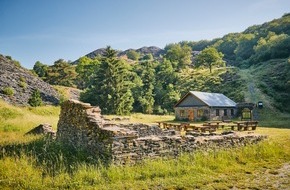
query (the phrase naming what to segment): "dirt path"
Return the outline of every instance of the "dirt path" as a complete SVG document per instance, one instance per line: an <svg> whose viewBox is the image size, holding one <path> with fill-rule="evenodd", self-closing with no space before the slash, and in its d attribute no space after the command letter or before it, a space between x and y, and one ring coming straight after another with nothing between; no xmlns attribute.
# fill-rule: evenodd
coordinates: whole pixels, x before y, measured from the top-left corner
<svg viewBox="0 0 290 190"><path fill-rule="evenodd" d="M246 102L250 102L257 103L258 101L262 101L265 107L274 111L276 110L272 104L270 97L269 97L262 92L261 91L257 86L259 82L258 81L255 76L255 75L252 74L250 69L245 69L247 70L240 70L239 74L241 77L245 82L248 88L245 92L245 98Z"/></svg>

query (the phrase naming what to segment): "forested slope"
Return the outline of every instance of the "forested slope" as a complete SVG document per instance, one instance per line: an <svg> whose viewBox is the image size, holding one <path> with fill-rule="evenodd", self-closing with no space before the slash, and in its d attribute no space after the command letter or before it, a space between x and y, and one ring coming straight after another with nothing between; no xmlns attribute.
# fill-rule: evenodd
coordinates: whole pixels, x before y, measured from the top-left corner
<svg viewBox="0 0 290 190"><path fill-rule="evenodd" d="M251 82L260 94L264 94L267 100L272 107L282 112L289 112L290 87L289 70L290 40L290 14L285 14L284 16L261 25L252 26L240 33L230 33L218 39L197 41L186 41L169 44L163 49L157 48L141 48L137 50L130 49L120 53L110 47L104 48L94 57L83 56L77 62L77 66L60 59L50 66L37 62L33 69L42 79L52 84L78 87L78 88L86 91L81 98L85 101L100 105L106 113L117 114L127 114L131 112L137 112L163 114L173 111L173 106L177 100L189 90L194 90L223 93L237 102L251 101L255 103L262 98L248 99L247 94ZM246 72L248 76L254 76L253 80L244 77ZM109 101L112 107L107 109Z"/></svg>

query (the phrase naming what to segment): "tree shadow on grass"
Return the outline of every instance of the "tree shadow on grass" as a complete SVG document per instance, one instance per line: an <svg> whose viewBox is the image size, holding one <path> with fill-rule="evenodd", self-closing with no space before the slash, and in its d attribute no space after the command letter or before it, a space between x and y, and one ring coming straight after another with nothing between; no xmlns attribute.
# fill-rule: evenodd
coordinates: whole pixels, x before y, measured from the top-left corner
<svg viewBox="0 0 290 190"><path fill-rule="evenodd" d="M66 172L72 175L80 165L84 164L96 166L104 166L106 167L110 165L111 161L109 154L107 155L93 155L89 152L85 150L78 150L71 146L65 145L55 140L48 136L45 136L33 141L26 143L12 144L4 145L0 145L0 159L4 159L6 157L20 158L25 157L31 160L36 166L40 166L43 170L43 175L48 175L55 176L62 172Z"/></svg>

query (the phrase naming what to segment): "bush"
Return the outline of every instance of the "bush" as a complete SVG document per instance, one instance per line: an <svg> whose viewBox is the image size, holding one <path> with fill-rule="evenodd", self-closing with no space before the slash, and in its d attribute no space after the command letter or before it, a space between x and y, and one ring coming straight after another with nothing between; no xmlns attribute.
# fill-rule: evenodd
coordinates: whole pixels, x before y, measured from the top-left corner
<svg viewBox="0 0 290 190"><path fill-rule="evenodd" d="M37 90L34 90L28 102L30 106L31 105L33 107L41 106L42 105L42 101L39 90L35 89Z"/></svg>
<svg viewBox="0 0 290 190"><path fill-rule="evenodd" d="M19 80L22 82L26 82L26 79L22 76L20 76Z"/></svg>
<svg viewBox="0 0 290 190"><path fill-rule="evenodd" d="M25 82L24 82L21 81L17 84L24 89L27 87L27 83Z"/></svg>
<svg viewBox="0 0 290 190"><path fill-rule="evenodd" d="M14 91L13 88L9 87L5 87L3 90L3 92L5 95L12 96L14 95Z"/></svg>

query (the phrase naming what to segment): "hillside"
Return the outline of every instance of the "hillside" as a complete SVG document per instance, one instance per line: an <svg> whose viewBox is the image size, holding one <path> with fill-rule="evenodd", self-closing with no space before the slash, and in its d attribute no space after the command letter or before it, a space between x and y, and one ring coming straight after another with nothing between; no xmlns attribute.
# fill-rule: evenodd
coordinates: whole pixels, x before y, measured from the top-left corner
<svg viewBox="0 0 290 190"><path fill-rule="evenodd" d="M58 104L59 100L59 96L57 92L50 85L31 73L31 72L21 67L20 64L13 60L9 57L5 57L2 55L0 55L0 98L4 100L13 104L23 105L27 105L30 97L33 91L37 89L39 90L41 95L42 101L46 104Z"/></svg>
<svg viewBox="0 0 290 190"><path fill-rule="evenodd" d="M141 57L145 55L151 54L152 55L154 59L158 59L161 55L164 55L165 51L165 50L155 46L145 47L144 45L144 47L137 49L129 49L122 51L118 51L117 55L119 56L117 57L126 57L127 59L127 53L130 51L134 51L138 53ZM85 55L87 57L91 59L94 59L99 56L103 56L105 52L105 48L100 48L98 49L93 51ZM78 64L78 61L80 60L75 60L77 61L72 62L72 65Z"/></svg>
<svg viewBox="0 0 290 190"><path fill-rule="evenodd" d="M83 100L95 104L102 104L107 107L107 103L114 95L116 99L123 96L115 91L124 87L129 88L120 90L120 93L127 92L127 96L129 112L137 112L161 114L174 112L172 107L179 98L190 90L224 93L236 102L247 102L256 103L261 100L265 102L265 108L272 112L290 113L289 104L290 95L289 90L289 74L290 38L290 14L286 14L280 18L259 25L251 26L241 33L230 33L220 38L211 40L189 41L168 44L164 49L152 46L122 51L110 49L110 57L106 56L106 48L98 49L82 57L72 64L64 61L57 61L51 66L40 64L34 71L47 82L54 85L62 85L79 88L87 92L91 89L91 94L87 93ZM201 63L199 57L203 54L215 60ZM120 70L112 64L117 64L125 73L120 78ZM113 76L118 76L112 85L107 84ZM102 99L96 99L96 91L101 94ZM111 73L104 76L109 66ZM109 61L110 65L104 65L104 60ZM106 91L111 88L111 92Z"/></svg>

